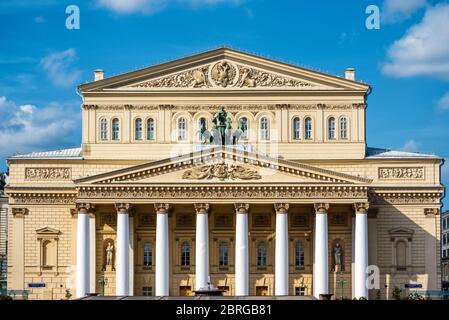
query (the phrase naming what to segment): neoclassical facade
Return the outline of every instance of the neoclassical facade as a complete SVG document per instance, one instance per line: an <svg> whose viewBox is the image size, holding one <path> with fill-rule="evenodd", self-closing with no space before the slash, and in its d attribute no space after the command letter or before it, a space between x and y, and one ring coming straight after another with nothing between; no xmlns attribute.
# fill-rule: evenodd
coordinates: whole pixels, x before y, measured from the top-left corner
<svg viewBox="0 0 449 320"><path fill-rule="evenodd" d="M347 69L343 78L224 48L214 50L105 79L103 70L95 70L95 81L77 87L82 99L82 146L78 148L18 155L9 158L10 180L7 191L9 197L8 290L29 290L29 299L62 299L69 293L78 298L90 293L110 295L163 296L186 296L212 284L231 296L276 295L307 295L332 294L336 297L390 298L394 287L404 289L405 284L421 284L424 290L437 290L441 285L439 211L444 190L440 180L441 157L433 155L369 148L365 140L366 109L370 86L355 80L355 70ZM380 274L373 287L366 287L367 273L376 276L376 269ZM227 126L218 120L220 113Z"/></svg>

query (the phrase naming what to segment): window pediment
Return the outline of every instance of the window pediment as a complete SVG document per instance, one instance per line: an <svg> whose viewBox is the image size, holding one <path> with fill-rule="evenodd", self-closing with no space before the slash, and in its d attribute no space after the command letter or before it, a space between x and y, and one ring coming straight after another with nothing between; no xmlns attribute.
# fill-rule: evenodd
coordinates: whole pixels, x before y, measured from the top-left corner
<svg viewBox="0 0 449 320"><path fill-rule="evenodd" d="M58 230L47 226L36 230L36 233L40 239L41 238L47 237L49 238L58 237L61 233L62 232Z"/></svg>
<svg viewBox="0 0 449 320"><path fill-rule="evenodd" d="M389 230L391 241L394 241L398 239L406 239L409 241L411 241L414 233L415 232L411 229L403 227L398 227Z"/></svg>

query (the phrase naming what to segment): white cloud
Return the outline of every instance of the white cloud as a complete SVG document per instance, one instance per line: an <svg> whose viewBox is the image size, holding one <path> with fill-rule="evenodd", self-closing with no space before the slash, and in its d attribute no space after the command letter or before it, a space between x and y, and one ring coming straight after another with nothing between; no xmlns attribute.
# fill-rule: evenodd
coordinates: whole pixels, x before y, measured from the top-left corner
<svg viewBox="0 0 449 320"><path fill-rule="evenodd" d="M0 118L3 120L0 124L0 158L4 159L17 153L23 153L58 148L62 146L73 146L80 142L77 142L74 133L79 127L81 120L81 115L78 102L74 102L65 104L56 103L52 103L44 107L38 107L29 104L19 105L3 96L0 96Z"/></svg>
<svg viewBox="0 0 449 320"><path fill-rule="evenodd" d="M413 140L408 140L401 149L402 151L409 152L418 152L420 144Z"/></svg>
<svg viewBox="0 0 449 320"><path fill-rule="evenodd" d="M449 4L442 4L428 8L421 22L411 27L402 38L393 43L389 48L388 55L390 61L383 66L383 72L388 75L396 77L430 76L449 80Z"/></svg>
<svg viewBox="0 0 449 320"><path fill-rule="evenodd" d="M383 4L381 12L382 16L382 23L393 23L400 22L409 18L413 15L412 14L428 5L427 0L385 0Z"/></svg>
<svg viewBox="0 0 449 320"><path fill-rule="evenodd" d="M34 18L34 22L38 24L44 23L45 22L45 18L42 16L37 16Z"/></svg>
<svg viewBox="0 0 449 320"><path fill-rule="evenodd" d="M97 4L101 7L108 9L117 13L124 14L137 13L141 13L150 14L160 10L167 4L168 0L97 0Z"/></svg>
<svg viewBox="0 0 449 320"><path fill-rule="evenodd" d="M98 6L112 11L119 14L130 14L135 13L152 14L165 8L167 5L176 3L189 5L192 6L215 5L225 3L240 4L246 0L95 0Z"/></svg>
<svg viewBox="0 0 449 320"><path fill-rule="evenodd" d="M64 51L52 53L41 59L40 66L44 70L51 81L55 86L64 87L69 87L74 85L79 80L81 76L81 72L79 69L72 67L73 62L77 60L76 50L72 48Z"/></svg>
<svg viewBox="0 0 449 320"><path fill-rule="evenodd" d="M449 92L447 92L443 97L442 96L438 102L438 108L442 110L449 110Z"/></svg>

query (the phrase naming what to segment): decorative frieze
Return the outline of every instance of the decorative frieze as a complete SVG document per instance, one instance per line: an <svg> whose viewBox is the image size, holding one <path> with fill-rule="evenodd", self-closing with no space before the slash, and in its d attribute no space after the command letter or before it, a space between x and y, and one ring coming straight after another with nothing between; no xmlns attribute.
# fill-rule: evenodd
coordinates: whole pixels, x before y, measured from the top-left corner
<svg viewBox="0 0 449 320"><path fill-rule="evenodd" d="M379 179L388 180L410 180L417 179L421 180L424 179L424 175L425 169L422 167L385 167L379 168L378 175Z"/></svg>
<svg viewBox="0 0 449 320"><path fill-rule="evenodd" d="M241 199L243 198L262 199L272 198L279 199L359 199L367 197L367 187L348 186L330 187L318 186L314 187L300 186L247 186L243 187L233 186L211 186L179 186L131 187L82 187L79 191L79 198L84 199L191 199Z"/></svg>
<svg viewBox="0 0 449 320"><path fill-rule="evenodd" d="M217 111L221 106L225 106L226 110L232 113L234 112L245 111L252 112L257 114L260 111L272 111L285 109L295 111L309 111L322 109L333 110L349 110L353 109L364 108L364 105L354 104L264 104L250 105L246 104L232 105L196 105L198 104L190 105L160 105L138 104L116 104L112 105L95 105L95 109L103 111L118 111L125 110L148 111L166 110L175 111L186 111L191 112L206 111L211 112L211 115ZM89 105L84 105L83 108L87 110L91 109Z"/></svg>
<svg viewBox="0 0 449 320"><path fill-rule="evenodd" d="M405 192L399 192L377 191L371 191L369 194L369 202L372 204L440 204L441 198L444 192L421 192L417 191L415 192L411 191Z"/></svg>
<svg viewBox="0 0 449 320"><path fill-rule="evenodd" d="M215 164L200 166L186 171L181 178L185 179L196 180L201 180L217 178L223 181L229 179L234 180L238 179L245 180L257 180L262 178L260 174L256 170L252 170L243 166L239 165L230 164L224 163L218 163L220 164Z"/></svg>
<svg viewBox="0 0 449 320"><path fill-rule="evenodd" d="M39 205L42 204L65 205L69 205L67 204L73 205L77 198L77 194L65 193L8 193L13 200L13 204L35 204Z"/></svg>
<svg viewBox="0 0 449 320"><path fill-rule="evenodd" d="M40 181L44 180L48 181L52 181L71 180L71 168L25 168L25 179L27 180Z"/></svg>

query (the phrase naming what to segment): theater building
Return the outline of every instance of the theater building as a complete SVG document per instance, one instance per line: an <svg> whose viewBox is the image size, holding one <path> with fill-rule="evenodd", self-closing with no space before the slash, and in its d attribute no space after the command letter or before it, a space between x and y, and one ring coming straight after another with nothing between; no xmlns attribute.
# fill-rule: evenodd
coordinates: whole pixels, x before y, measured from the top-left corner
<svg viewBox="0 0 449 320"><path fill-rule="evenodd" d="M11 156L8 160L10 168L10 182L6 190L9 197L8 290L29 290L29 299L63 299L68 291L76 298L91 293L124 296L186 296L212 284L231 296L277 295L281 296L333 294L337 298L390 298L394 287L404 289L406 284L420 284L424 290L438 290L441 286L440 243L440 207L444 191L440 179L441 158L437 156L368 147L366 139L366 109L371 87L355 79L355 69L347 69L342 78L226 48L214 50L111 77L105 77L102 70L95 70L95 81L78 86L82 102L82 146L76 148ZM379 289L365 286L367 271L374 276L379 268Z"/></svg>

